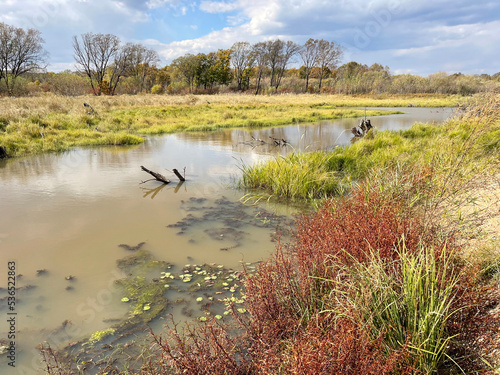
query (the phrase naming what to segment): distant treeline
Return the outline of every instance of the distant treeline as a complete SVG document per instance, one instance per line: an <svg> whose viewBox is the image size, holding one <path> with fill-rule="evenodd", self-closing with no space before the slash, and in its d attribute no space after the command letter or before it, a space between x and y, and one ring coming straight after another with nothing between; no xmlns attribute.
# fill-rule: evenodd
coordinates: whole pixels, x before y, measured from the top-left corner
<svg viewBox="0 0 500 375"><path fill-rule="evenodd" d="M47 58L40 32L34 29L24 30L0 22L0 95L12 95L16 96L35 95L44 92L73 96L86 94L105 95L149 93L158 94L169 94L241 92L257 94L288 93L389 94L415 94L420 93L469 95L484 91L500 91L500 73L475 75L437 73L424 77L408 74L391 74L389 67L377 63L369 66L353 61L340 65L343 53L342 46L333 41L310 39L303 45L278 39L252 44L245 42L237 42L229 49L220 49L211 53L186 54L173 60L170 65L158 67L160 60L157 52L140 44L121 44L119 38L111 34L100 34L88 33L73 37L73 44L76 70L54 73L45 71Z"/></svg>

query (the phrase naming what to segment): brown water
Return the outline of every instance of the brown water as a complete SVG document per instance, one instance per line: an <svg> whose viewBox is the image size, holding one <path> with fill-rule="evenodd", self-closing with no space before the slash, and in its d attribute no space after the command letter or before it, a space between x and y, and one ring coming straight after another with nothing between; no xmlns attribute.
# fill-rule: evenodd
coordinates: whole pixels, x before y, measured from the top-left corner
<svg viewBox="0 0 500 375"><path fill-rule="evenodd" d="M266 258L276 248L270 237L276 229L257 225L266 218L259 214L265 210L275 215L290 216L294 209L284 206L245 207L238 201L244 193L234 188L234 182L240 174L239 166L296 150L326 149L350 142L350 127L359 124L359 119L346 119L338 121L264 129L239 129L208 133L186 133L150 138L144 144L134 147L108 147L74 150L70 152L0 161L0 287L7 287L7 262L15 261L18 276L16 314L16 368L7 367L4 354L0 360L0 374L28 374L43 373L40 357L34 347L42 341L48 341L53 347L79 339L86 335L110 326L109 319L119 318L127 313L127 305L119 301L123 297L112 281L123 277L116 266L116 260L131 254L119 244L136 245L144 241L143 249L151 252L156 258L180 265L188 263L215 263L236 269L241 268L241 262L255 262ZM408 108L405 115L384 116L370 119L378 130L407 128L417 121L443 121L452 110ZM220 239L217 231L226 226L223 219L225 205L245 215L238 234L221 232ZM172 184L162 185L155 181L143 182L150 177L140 169L141 164L172 179ZM7 303L0 299L0 339L7 338ZM186 218L191 213L202 219L184 230L172 225ZM178 168L181 172L185 166L187 181L179 186L173 174L164 169ZM289 141L288 147L274 147L269 136ZM269 143L253 147L247 143L253 137ZM65 321L71 321L71 329L58 330ZM205 207L211 207L219 211L216 215ZM76 277L71 282L64 278L70 275ZM3 288L0 298L8 296ZM36 288L25 289L28 284Z"/></svg>

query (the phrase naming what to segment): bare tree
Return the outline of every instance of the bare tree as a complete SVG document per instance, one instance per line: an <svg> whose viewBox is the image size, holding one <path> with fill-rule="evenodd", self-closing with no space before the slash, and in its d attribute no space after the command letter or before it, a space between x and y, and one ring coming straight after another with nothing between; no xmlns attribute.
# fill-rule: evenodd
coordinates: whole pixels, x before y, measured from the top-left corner
<svg viewBox="0 0 500 375"><path fill-rule="evenodd" d="M74 57L76 62L80 67L80 71L85 74L90 80L93 91L95 95L100 95L103 93L109 93L109 89L111 85L118 81L119 77L113 82L105 80L108 67L115 62L115 68L121 64L121 60L123 56L120 52L120 41L115 35L109 34L101 34L87 33L81 35L81 45L76 36L73 37Z"/></svg>
<svg viewBox="0 0 500 375"><path fill-rule="evenodd" d="M322 80L325 73L327 69L333 70L341 60L343 53L342 47L332 40L331 42L321 39L318 43L318 64L320 69L319 86L319 90L321 90Z"/></svg>
<svg viewBox="0 0 500 375"><path fill-rule="evenodd" d="M238 87L239 91L243 89L249 85L249 73L253 67L255 60L255 56L253 52L252 46L247 42L238 42L233 44L231 48L232 52L231 57L231 62L233 66Z"/></svg>
<svg viewBox="0 0 500 375"><path fill-rule="evenodd" d="M319 40L310 38L304 45L300 50L299 53L304 64L305 70L306 82L305 91L308 92L309 78L310 74L313 67L317 64L319 56Z"/></svg>
<svg viewBox="0 0 500 375"><path fill-rule="evenodd" d="M292 41L288 41L283 43L282 41L281 50L278 56L278 62L276 72L276 76L274 82L274 86L277 92L283 76L286 70L287 66L300 49L299 45Z"/></svg>
<svg viewBox="0 0 500 375"><path fill-rule="evenodd" d="M15 83L17 77L23 74L46 68L45 62L48 55L42 46L44 42L39 31L35 29L30 29L26 30L8 25L4 23L0 23L0 79L5 81L8 93L12 96Z"/></svg>
<svg viewBox="0 0 500 375"><path fill-rule="evenodd" d="M264 71L266 67L269 56L268 57L266 42L260 42L252 45L252 53L255 59L255 64L257 68L256 81L256 88L255 95L258 95L260 88L260 84Z"/></svg>
<svg viewBox="0 0 500 375"><path fill-rule="evenodd" d="M277 40L269 41L265 42L264 46L267 57L267 64L271 71L271 77L270 86L274 88L278 70L281 64L281 60L283 48L285 43L279 39L275 39Z"/></svg>

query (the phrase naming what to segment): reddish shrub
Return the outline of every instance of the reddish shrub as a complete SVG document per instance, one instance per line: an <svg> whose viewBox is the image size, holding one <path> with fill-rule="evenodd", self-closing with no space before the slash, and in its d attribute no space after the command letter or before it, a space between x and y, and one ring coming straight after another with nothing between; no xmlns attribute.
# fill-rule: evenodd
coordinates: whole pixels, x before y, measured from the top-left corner
<svg viewBox="0 0 500 375"><path fill-rule="evenodd" d="M397 252L398 246L403 237L407 251L414 251L422 237L421 226L417 217L411 217L403 213L401 203L379 196L376 192L366 196L364 190L358 189L350 196L341 201L332 201L328 202L314 214L302 217L297 224L297 255L302 273L307 277L312 269L321 276L325 276L330 273L326 271L335 265L351 265L354 259L359 262L365 262L369 260L371 251L377 251L382 259L393 260L398 258Z"/></svg>
<svg viewBox="0 0 500 375"><path fill-rule="evenodd" d="M404 210L403 203L394 199L384 198L376 193L368 194L362 189L356 189L351 195L340 202L329 201L314 214L301 217L297 223L296 243L285 249L279 244L275 255L261 264L256 274L247 278L245 284L247 315L233 313L235 326L224 326L211 322L181 335L173 328L168 341L158 342L162 350L163 365L180 373L205 374L400 374L416 372L410 362L411 357L405 345L398 350L389 350L383 342L383 331L375 342L353 319L333 317L323 311L322 303L334 287L327 277L334 277L339 265L350 265L354 261L369 262L371 250L377 250L383 259L396 260L398 243L403 237L408 251L416 250L419 242L431 237L423 238L420 220Z"/></svg>

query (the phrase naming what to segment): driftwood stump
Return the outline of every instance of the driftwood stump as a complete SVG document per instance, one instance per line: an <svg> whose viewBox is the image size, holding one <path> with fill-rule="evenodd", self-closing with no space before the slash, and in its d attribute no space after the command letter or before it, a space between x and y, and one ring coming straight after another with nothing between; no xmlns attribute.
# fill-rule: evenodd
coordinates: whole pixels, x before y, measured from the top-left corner
<svg viewBox="0 0 500 375"><path fill-rule="evenodd" d="M141 169L146 172L153 176L155 180L162 182L165 184L171 183L170 182L170 180L169 180L162 175L148 169L143 166L141 166Z"/></svg>
<svg viewBox="0 0 500 375"><path fill-rule="evenodd" d="M179 173L177 169L173 169L173 173L177 176L180 181L183 182L185 181L185 178Z"/></svg>

